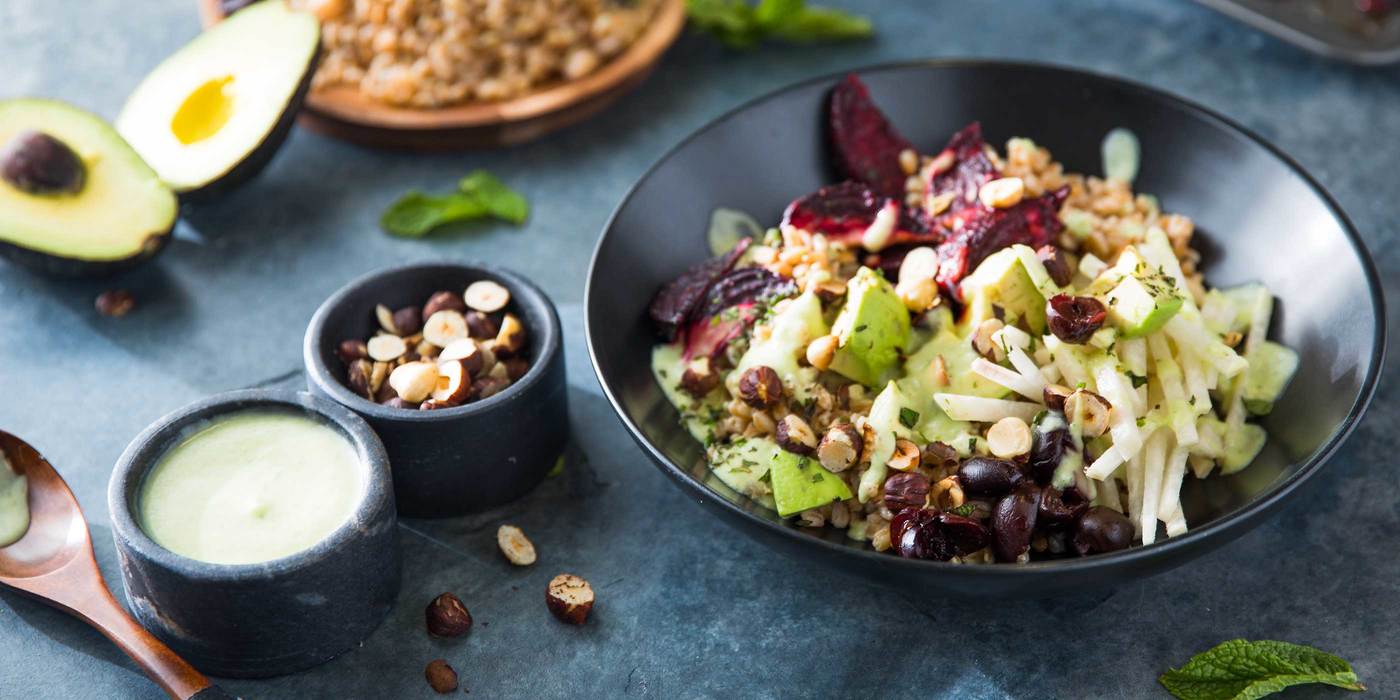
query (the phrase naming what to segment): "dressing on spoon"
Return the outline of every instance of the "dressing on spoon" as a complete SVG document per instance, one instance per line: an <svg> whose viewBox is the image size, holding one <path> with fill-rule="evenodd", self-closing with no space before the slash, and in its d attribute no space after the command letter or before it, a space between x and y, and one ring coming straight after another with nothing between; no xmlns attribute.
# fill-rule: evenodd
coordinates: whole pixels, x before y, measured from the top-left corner
<svg viewBox="0 0 1400 700"><path fill-rule="evenodd" d="M0 548L13 544L23 537L29 526L30 514L27 498L27 478L17 473L4 454L0 449Z"/></svg>

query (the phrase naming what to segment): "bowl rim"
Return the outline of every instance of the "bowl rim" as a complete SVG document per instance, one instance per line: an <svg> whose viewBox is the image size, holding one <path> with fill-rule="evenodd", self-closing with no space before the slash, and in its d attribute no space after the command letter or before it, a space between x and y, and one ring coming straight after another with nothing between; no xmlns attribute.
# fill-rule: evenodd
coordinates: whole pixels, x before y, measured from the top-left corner
<svg viewBox="0 0 1400 700"><path fill-rule="evenodd" d="M421 261L375 270L355 278L328 297L317 309L308 325L303 341L303 362L308 379L335 403L362 416L378 421L394 421L425 424L446 422L487 413L526 394L529 388L542 381L549 359L561 351L562 342L560 321L555 307L543 290L522 275L504 268L478 263ZM543 323L535 325L527 318L520 319L539 346L538 356L523 376L496 394L481 400L437 410L413 410L387 407L355 394L340 382L318 352L324 342L337 342L325 338L328 316L347 302L351 295L387 277L424 269L438 269L459 272L468 277L475 276L504 282L515 302L541 312Z"/></svg>
<svg viewBox="0 0 1400 700"><path fill-rule="evenodd" d="M392 482L388 455L378 436L360 416L332 401L301 391L274 389L241 389L206 396L159 417L134 437L116 461L108 486L108 505L112 531L119 550L128 550L166 570L181 572L190 579L223 582L266 581L280 578L314 567L338 554L352 540L369 536L363 525L385 507L394 514ZM145 478L180 436L194 424L250 410L288 410L334 426L354 447L364 477L363 492L348 518L311 547L267 561L238 564L209 562L179 554L157 543L141 526L134 501Z"/></svg>
<svg viewBox="0 0 1400 700"><path fill-rule="evenodd" d="M634 182L606 220L590 261L584 296L584 331L591 366L607 400L629 434L657 467L700 501L710 500L732 514L755 523L771 534L792 541L796 547L837 556L852 556L873 566L894 567L905 573L943 572L1002 579L1037 576L1047 572L1076 572L1111 567L1128 568L1135 564L1169 559L1174 553L1210 543L1221 544L1248 531L1320 470L1356 427L1374 397L1386 354L1387 329L1384 297L1375 264L1353 222L1326 189L1292 157L1249 128L1200 103L1128 78L1051 62L989 59L938 58L877 63L830 73L792 83L747 100L704 124L665 152ZM593 334L592 301L598 258L620 215L654 173L697 138L759 104L820 84L832 85L850 73L860 75L914 69L956 70L969 68L1026 69L1046 71L1098 81L1160 103L1172 103L1202 119L1255 143L1277 159L1319 197L1341 227L1364 272L1375 326L1370 353L1370 365L1345 419L1298 470L1232 513L1188 530L1187 534L1107 554L1013 565L969 566L942 561L909 559L835 543L756 515L705 485L655 447L631 418L599 365Z"/></svg>

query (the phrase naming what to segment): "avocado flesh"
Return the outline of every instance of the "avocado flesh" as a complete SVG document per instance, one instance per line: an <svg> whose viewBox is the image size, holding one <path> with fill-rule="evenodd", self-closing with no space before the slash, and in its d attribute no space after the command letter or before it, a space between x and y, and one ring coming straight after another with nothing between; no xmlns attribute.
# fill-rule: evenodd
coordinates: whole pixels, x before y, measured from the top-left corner
<svg viewBox="0 0 1400 700"><path fill-rule="evenodd" d="M841 478L823 468L815 458L802 456L778 448L771 456L769 472L774 498L779 516L785 517L840 500L850 499L851 495L849 488Z"/></svg>
<svg viewBox="0 0 1400 700"><path fill-rule="evenodd" d="M306 91L319 54L320 27L313 15L289 10L282 0L263 0L220 22L161 63L132 93L116 121L116 128L183 199L198 198L240 184L265 166L285 138Z"/></svg>
<svg viewBox="0 0 1400 700"><path fill-rule="evenodd" d="M875 387L884 375L898 362L901 351L907 346L910 333L910 320L908 312L890 284L870 268L862 267L848 284L846 302L832 326L832 333L839 337L839 346L828 369L864 385Z"/></svg>
<svg viewBox="0 0 1400 700"><path fill-rule="evenodd" d="M1121 253L1118 262L1096 281L1094 286L1114 285L1102 294L1109 322L1126 338L1143 337L1159 330L1180 311L1185 300L1178 290L1175 280L1143 259L1135 248L1130 246Z"/></svg>
<svg viewBox="0 0 1400 700"><path fill-rule="evenodd" d="M177 199L148 165L109 125L93 114L58 101L34 99L0 100L0 144L9 143L16 135L29 130L40 131L61 141L79 155L86 167L85 181L76 193L51 195L26 193L0 180L0 250L7 258L42 271L70 275L92 275L110 273L145 260L163 247L178 216Z"/></svg>
<svg viewBox="0 0 1400 700"><path fill-rule="evenodd" d="M1008 325L1023 325L1035 335L1043 334L1046 328L1045 299L1015 250L1007 248L988 256L962 283L961 291L967 302L963 323L972 329L988 318L999 317Z"/></svg>

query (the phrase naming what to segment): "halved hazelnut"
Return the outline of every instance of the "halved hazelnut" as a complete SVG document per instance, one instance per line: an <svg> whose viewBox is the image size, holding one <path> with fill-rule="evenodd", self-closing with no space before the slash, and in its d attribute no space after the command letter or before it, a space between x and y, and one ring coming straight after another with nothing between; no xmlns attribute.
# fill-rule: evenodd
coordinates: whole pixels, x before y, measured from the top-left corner
<svg viewBox="0 0 1400 700"><path fill-rule="evenodd" d="M829 428L823 437L817 449L818 460L823 467L833 473L839 473L848 469L856 463L862 451L863 441L859 431L849 423L837 423Z"/></svg>
<svg viewBox="0 0 1400 700"><path fill-rule="evenodd" d="M1077 389L1064 402L1064 411L1069 420L1073 421L1078 417L1082 422L1082 433L1086 438L1098 437L1108 430L1112 405L1107 399L1093 392L1083 389Z"/></svg>
<svg viewBox="0 0 1400 700"><path fill-rule="evenodd" d="M1022 200L1025 190L1024 183L1020 177L1004 177L989 181L981 186L978 193L979 200L988 208L1003 209L1014 206Z"/></svg>
<svg viewBox="0 0 1400 700"><path fill-rule="evenodd" d="M465 319L461 313L453 310L443 310L435 313L428 318L424 325L423 332L424 338L430 342L444 348L454 340L469 337Z"/></svg>
<svg viewBox="0 0 1400 700"><path fill-rule="evenodd" d="M376 318L382 330L389 334L398 335L401 334L394 323L393 317L393 313L386 305L380 304L375 307Z"/></svg>
<svg viewBox="0 0 1400 700"><path fill-rule="evenodd" d="M367 345L363 340L349 339L341 342L337 347L336 352L341 361L348 365L356 360L368 358L368 352Z"/></svg>
<svg viewBox="0 0 1400 700"><path fill-rule="evenodd" d="M523 325L514 314L507 313L503 318L496 339L494 349L498 355L511 356L524 348L526 332Z"/></svg>
<svg viewBox="0 0 1400 700"><path fill-rule="evenodd" d="M404 307L394 312L392 316L393 323L400 336L411 336L418 333L422 329L423 318L420 307Z"/></svg>
<svg viewBox="0 0 1400 700"><path fill-rule="evenodd" d="M834 335L827 335L816 339L807 346L805 355L809 364L820 370L826 370L833 360L839 344L839 338Z"/></svg>
<svg viewBox="0 0 1400 700"><path fill-rule="evenodd" d="M479 311L469 311L464 314L470 337L482 340L495 339L499 332L499 326L490 316Z"/></svg>
<svg viewBox="0 0 1400 700"><path fill-rule="evenodd" d="M1013 416L1008 416L999 420L990 427L987 433L987 440L988 448L994 456L1004 459L1009 459L1021 456L1030 452L1032 440L1030 427L1023 419Z"/></svg>
<svg viewBox="0 0 1400 700"><path fill-rule="evenodd" d="M370 374L368 387L371 394L378 396L386 380L390 373L391 365L386 362L380 362L376 361L372 366Z"/></svg>
<svg viewBox="0 0 1400 700"><path fill-rule="evenodd" d="M389 383L402 399L412 402L420 402L427 398L437 385L438 371L435 363L418 361L407 363L396 368L389 376Z"/></svg>
<svg viewBox="0 0 1400 700"><path fill-rule="evenodd" d="M445 310L451 310L466 314L467 308L461 295L448 291L438 291L433 294L425 304L422 310L422 319L431 318L435 313Z"/></svg>
<svg viewBox="0 0 1400 700"><path fill-rule="evenodd" d="M775 440L780 447L790 452L801 455L812 455L818 445L818 441L814 432L806 420L795 414L788 414L776 423Z"/></svg>
<svg viewBox="0 0 1400 700"><path fill-rule="evenodd" d="M559 620L568 624L581 625L585 623L594 605L595 595L589 583L582 578L571 574L560 574L552 579L547 586L546 601L549 611Z"/></svg>
<svg viewBox="0 0 1400 700"><path fill-rule="evenodd" d="M367 344L367 351L370 358L380 362L389 362L397 359L408 351L407 345L402 338L396 335L382 334L369 340Z"/></svg>
<svg viewBox="0 0 1400 700"><path fill-rule="evenodd" d="M922 464L928 468L947 470L955 468L960 464L960 458L955 448L943 441L934 441L923 448L921 455Z"/></svg>
<svg viewBox="0 0 1400 700"><path fill-rule="evenodd" d="M468 373L475 376L481 373L485 363L485 353L478 342L471 338L462 338L453 341L443 348L437 357L439 362L462 361Z"/></svg>
<svg viewBox="0 0 1400 700"><path fill-rule="evenodd" d="M910 471L921 464L921 454L918 445L910 440L901 438L896 440L894 452L886 463L890 468L905 472Z"/></svg>
<svg viewBox="0 0 1400 700"><path fill-rule="evenodd" d="M501 525L497 532L497 542L500 550L510 563L517 566L528 566L534 564L537 559L537 554L533 544L525 535L520 528L512 525Z"/></svg>
<svg viewBox="0 0 1400 700"><path fill-rule="evenodd" d="M1043 402L1049 410L1063 411L1066 399L1075 391L1068 387L1057 384L1047 384L1043 391Z"/></svg>
<svg viewBox="0 0 1400 700"><path fill-rule="evenodd" d="M347 385L356 393L367 398L372 396L373 392L370 388L370 381L373 365L368 359L359 359L351 362L347 368Z"/></svg>
<svg viewBox="0 0 1400 700"><path fill-rule="evenodd" d="M719 373L714 371L709 356L702 355L695 358L689 362L680 380L680 387L696 398L702 398L718 387L721 379Z"/></svg>
<svg viewBox="0 0 1400 700"><path fill-rule="evenodd" d="M1000 320L995 318L988 318L981 322L975 329L971 339L972 348L980 355L989 361L1000 362L1006 358L1005 349L993 339L993 335L1004 327L1004 323Z"/></svg>
<svg viewBox="0 0 1400 700"><path fill-rule="evenodd" d="M422 358L433 358L438 357L442 349L428 341L420 338L411 350Z"/></svg>
<svg viewBox="0 0 1400 700"><path fill-rule="evenodd" d="M432 392L432 400L453 405L463 403L469 398L472 388L472 377L466 366L465 362L461 360L452 360L438 363L438 375L435 388Z"/></svg>
<svg viewBox="0 0 1400 700"><path fill-rule="evenodd" d="M510 292L503 286L493 281L487 280L480 280L469 285L464 292L464 300L469 308L486 313L494 313L506 307L510 300Z"/></svg>

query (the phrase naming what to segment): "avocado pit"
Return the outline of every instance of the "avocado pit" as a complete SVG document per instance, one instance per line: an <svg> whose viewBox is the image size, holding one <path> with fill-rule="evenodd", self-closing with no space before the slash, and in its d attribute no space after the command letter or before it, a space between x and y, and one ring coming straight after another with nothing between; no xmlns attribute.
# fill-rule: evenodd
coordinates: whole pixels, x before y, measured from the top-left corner
<svg viewBox="0 0 1400 700"><path fill-rule="evenodd" d="M25 130L13 137L0 152L0 179L14 188L31 195L53 195L76 194L82 190L86 180L86 166L76 152L62 141L46 133L36 130Z"/></svg>

